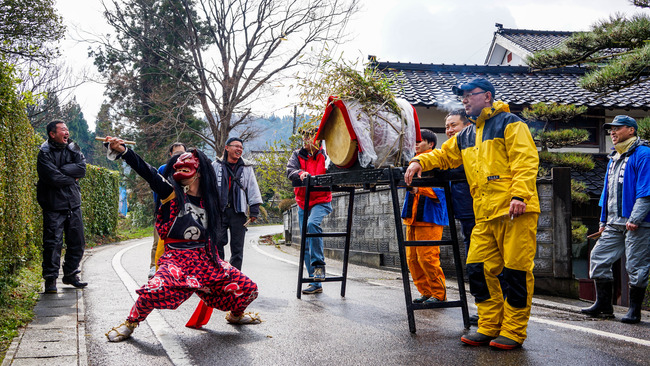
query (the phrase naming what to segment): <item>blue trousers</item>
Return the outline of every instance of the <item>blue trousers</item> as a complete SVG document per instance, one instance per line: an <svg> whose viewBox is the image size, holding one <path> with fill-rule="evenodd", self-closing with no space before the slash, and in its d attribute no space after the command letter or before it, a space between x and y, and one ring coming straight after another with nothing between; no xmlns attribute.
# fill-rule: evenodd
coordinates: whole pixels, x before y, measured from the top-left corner
<svg viewBox="0 0 650 366"><path fill-rule="evenodd" d="M304 261L310 278L313 277L314 270L314 266L319 265L325 265L323 238L308 238L306 241L305 256ZM325 216L326 216L332 212L332 207L330 202L322 204L318 204L311 207L310 214L307 221L307 233L322 233L321 224ZM299 207L298 212L301 235L305 235L302 233L304 214L304 210ZM321 288L321 282L315 282L310 284Z"/></svg>

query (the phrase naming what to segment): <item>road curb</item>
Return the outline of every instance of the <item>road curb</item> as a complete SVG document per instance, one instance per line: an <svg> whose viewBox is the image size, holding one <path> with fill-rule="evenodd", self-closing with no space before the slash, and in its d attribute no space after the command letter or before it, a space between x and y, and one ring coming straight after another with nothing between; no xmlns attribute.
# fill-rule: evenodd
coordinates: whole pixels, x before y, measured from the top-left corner
<svg viewBox="0 0 650 366"><path fill-rule="evenodd" d="M12 363L16 355L21 341L25 333L27 325L18 329L19 334L14 338L8 349L2 362L1 366L10 366Z"/></svg>

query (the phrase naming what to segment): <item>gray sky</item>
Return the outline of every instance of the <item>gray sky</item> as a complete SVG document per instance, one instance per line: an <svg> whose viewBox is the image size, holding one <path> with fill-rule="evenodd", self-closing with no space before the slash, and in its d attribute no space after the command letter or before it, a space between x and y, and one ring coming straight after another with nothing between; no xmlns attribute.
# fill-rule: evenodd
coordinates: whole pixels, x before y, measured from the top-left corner
<svg viewBox="0 0 650 366"><path fill-rule="evenodd" d="M495 23L501 23L506 28L579 31L588 30L592 24L617 12L628 14L644 11L631 5L628 0L415 0L361 0L362 10L350 20L348 30L351 41L336 49L337 54L343 53L343 57L350 60L359 59L365 62L367 55L376 55L380 61L447 64L483 64L495 30ZM64 57L78 76L84 73L91 75L97 82L88 82L77 88L75 94L86 119L93 129L96 115L103 100L103 87L87 54L89 44L78 40L89 38L94 34L113 33L103 20L101 0L57 0L58 9L68 27L67 39L62 46Z"/></svg>

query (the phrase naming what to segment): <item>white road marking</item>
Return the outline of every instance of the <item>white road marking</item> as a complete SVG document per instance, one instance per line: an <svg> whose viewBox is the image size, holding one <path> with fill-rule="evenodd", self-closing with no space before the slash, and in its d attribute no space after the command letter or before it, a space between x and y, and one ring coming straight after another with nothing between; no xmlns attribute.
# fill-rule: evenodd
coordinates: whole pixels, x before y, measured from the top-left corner
<svg viewBox="0 0 650 366"><path fill-rule="evenodd" d="M554 321L531 316L529 320L539 323L582 332L627 342L645 346L650 346L650 341L635 338L622 335L574 325L562 323ZM261 254L280 261L298 266L298 262L285 259L266 252L259 247L259 244L253 244L252 247ZM402 287L393 286L378 282L367 282L379 286L391 288L402 289ZM471 309L473 304L468 304ZM340 274L333 273L336 275L340 276Z"/></svg>
<svg viewBox="0 0 650 366"><path fill-rule="evenodd" d="M575 325L563 323L546 319L531 316L529 321L532 321L543 324L550 325L558 327L592 334L613 339L626 342L633 343L644 346L650 346L650 341L626 336L620 335L621 334L612 333Z"/></svg>
<svg viewBox="0 0 650 366"><path fill-rule="evenodd" d="M155 310L145 319L156 337L164 349L173 364L181 366L193 364L189 356L189 353L181 341L178 335L157 310ZM150 244L150 240L137 242L119 251L112 259L112 267L125 285L134 301L138 299L138 295L134 292L141 287L135 281L121 265L121 260L124 253L141 245L146 244Z"/></svg>

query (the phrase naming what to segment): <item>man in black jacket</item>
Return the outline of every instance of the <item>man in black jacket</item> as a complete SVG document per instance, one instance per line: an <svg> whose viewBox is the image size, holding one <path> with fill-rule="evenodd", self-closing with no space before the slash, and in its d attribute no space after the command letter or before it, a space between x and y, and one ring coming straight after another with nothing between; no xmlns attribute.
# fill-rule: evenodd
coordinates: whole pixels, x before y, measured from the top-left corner
<svg viewBox="0 0 650 366"><path fill-rule="evenodd" d="M85 243L81 210L81 198L78 180L84 177L86 172L86 163L84 155L76 144L69 139L69 133L66 124L60 120L54 120L48 124L46 128L48 139L41 145L37 161L37 170L39 178L37 185L37 200L43 211L43 252L42 275L45 280L45 293L57 293L56 281L58 277L64 233L65 233L66 251L63 269L63 275L62 282L78 288L84 288L88 283L81 282L78 275L80 262L83 256Z"/></svg>

